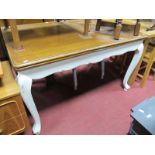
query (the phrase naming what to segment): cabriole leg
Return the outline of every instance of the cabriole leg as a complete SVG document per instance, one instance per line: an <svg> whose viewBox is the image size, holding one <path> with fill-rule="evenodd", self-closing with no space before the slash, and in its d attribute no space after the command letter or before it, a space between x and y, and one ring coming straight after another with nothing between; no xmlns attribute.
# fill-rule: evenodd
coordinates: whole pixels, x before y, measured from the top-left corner
<svg viewBox="0 0 155 155"><path fill-rule="evenodd" d="M40 117L38 112L34 101L31 93L32 81L32 79L24 75L20 74L18 74L17 79L18 84L19 84L21 95L24 101L26 106L28 109L34 120L34 124L32 129L34 134L40 134L41 128L41 126Z"/></svg>
<svg viewBox="0 0 155 155"><path fill-rule="evenodd" d="M143 43L142 42L137 50L136 50L133 58L125 75L123 82L124 90L126 91L131 87L128 85L128 81L132 73L136 67L142 55L144 47Z"/></svg>

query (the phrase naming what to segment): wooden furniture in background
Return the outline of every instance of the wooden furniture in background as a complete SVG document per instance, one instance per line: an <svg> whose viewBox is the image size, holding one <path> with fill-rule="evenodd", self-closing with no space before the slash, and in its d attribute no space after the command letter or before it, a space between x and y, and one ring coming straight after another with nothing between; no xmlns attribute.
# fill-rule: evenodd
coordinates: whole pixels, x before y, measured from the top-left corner
<svg viewBox="0 0 155 155"><path fill-rule="evenodd" d="M0 19L0 27L4 26L5 24L4 23L4 19Z"/></svg>
<svg viewBox="0 0 155 155"><path fill-rule="evenodd" d="M155 48L154 44L153 46L150 44L147 49L144 56L143 56L141 65L139 71L138 75L137 76L141 78L141 81L140 86L143 87L144 87L145 84L147 80L152 67L154 62L155 62ZM144 70L144 73L140 73L141 70Z"/></svg>
<svg viewBox="0 0 155 155"><path fill-rule="evenodd" d="M154 37L155 39L155 30L153 29L149 31L148 32L148 28L152 26L152 22L150 21L143 21L142 23L141 21L141 26L140 33L146 36L146 38L144 44L144 51L142 56L134 71L131 76L128 83L131 85L133 84L136 79L136 78L139 74L139 72L143 62L145 62L147 65L144 72L143 76L141 76L142 81L141 79L140 86L143 87L144 87L145 84L150 72L150 68L151 68L154 61L154 46L152 52L148 52L148 47L150 43L150 42Z"/></svg>
<svg viewBox="0 0 155 155"><path fill-rule="evenodd" d="M114 39L119 40L122 27L122 20L121 19L117 19L116 21L116 25L114 31Z"/></svg>
<svg viewBox="0 0 155 155"><path fill-rule="evenodd" d="M2 65L0 60L0 81L3 76L3 70Z"/></svg>
<svg viewBox="0 0 155 155"><path fill-rule="evenodd" d="M43 19L43 22L53 22L55 20L53 19Z"/></svg>
<svg viewBox="0 0 155 155"><path fill-rule="evenodd" d="M51 21L53 20L51 19L16 19L17 26L18 25L29 24L36 23L40 23L48 21L52 20ZM9 26L8 19L0 19L0 27L4 26L7 27Z"/></svg>
<svg viewBox="0 0 155 155"><path fill-rule="evenodd" d="M0 135L11 134L18 134L24 132L29 126L29 122L26 111L21 98L18 86L12 75L12 74L9 63L7 61L3 61L2 64L4 75L0 83Z"/></svg>
<svg viewBox="0 0 155 155"><path fill-rule="evenodd" d="M14 44L14 48L18 50L22 50L23 48L20 41L19 34L17 29L16 20L14 19L9 19L8 22L9 20L10 28L11 28L12 36Z"/></svg>
<svg viewBox="0 0 155 155"><path fill-rule="evenodd" d="M84 35L86 35L87 37L89 30L91 20L89 19L85 19L84 30Z"/></svg>
<svg viewBox="0 0 155 155"><path fill-rule="evenodd" d="M106 19L108 20L101 19L97 19L96 30L97 31L99 31L101 26L109 26L114 27L114 31L113 36L114 34L114 39L118 40L120 38L120 34L122 29L124 25L132 26L134 27L134 31L133 35L136 36L138 36L140 31L140 27L141 23L140 25L140 20L138 19L131 22L131 20L127 20L123 19L124 20L120 19L115 19L117 20L113 19Z"/></svg>
<svg viewBox="0 0 155 155"><path fill-rule="evenodd" d="M140 21L141 20L137 19L134 29L134 36L138 36L140 32L140 28L141 26Z"/></svg>

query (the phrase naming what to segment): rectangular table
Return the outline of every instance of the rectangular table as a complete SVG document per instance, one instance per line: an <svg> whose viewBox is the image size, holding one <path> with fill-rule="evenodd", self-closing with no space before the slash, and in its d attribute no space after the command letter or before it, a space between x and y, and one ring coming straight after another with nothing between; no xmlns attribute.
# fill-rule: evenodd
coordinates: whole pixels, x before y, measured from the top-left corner
<svg viewBox="0 0 155 155"><path fill-rule="evenodd" d="M130 87L127 82L129 78L137 64L143 52L143 42L144 36L134 36L129 33L122 32L121 36L119 40L113 40L113 31L110 29L101 30L100 32L95 32L95 24L91 24L90 31L88 36L83 36L83 21L75 21L70 20L63 23L44 23L24 25L18 26L19 34L22 46L25 47L21 51L17 50L13 47L13 43L11 35L10 29L1 28L4 40L8 53L10 59L13 67L17 73L17 81L19 85L22 97L24 101L34 120L33 131L34 134L39 134L41 130L41 124L39 114L36 107L33 97L31 93L32 81L34 79L38 79L46 77L57 72L73 69L79 66L84 64L95 63L100 62L109 57L123 54L129 52L135 51L134 56L126 73L123 81L123 85L125 90L129 89Z"/></svg>

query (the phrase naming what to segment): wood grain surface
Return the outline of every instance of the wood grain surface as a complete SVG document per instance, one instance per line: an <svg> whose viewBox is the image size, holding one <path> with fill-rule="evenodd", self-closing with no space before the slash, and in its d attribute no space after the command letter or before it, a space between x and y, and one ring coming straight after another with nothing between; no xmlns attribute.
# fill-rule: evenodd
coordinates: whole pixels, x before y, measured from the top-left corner
<svg viewBox="0 0 155 155"><path fill-rule="evenodd" d="M63 59L67 59L70 57L74 57L79 55L86 54L91 52L95 52L95 50L111 47L117 46L131 42L132 42L146 38L143 36L134 36L129 32L122 32L119 40L113 40L113 28L106 29L108 28L103 29L98 32L95 31L95 26L96 26L95 22L91 21L90 30L88 36L84 36L83 34L84 20L68 20L68 21L57 23L53 22L47 23L27 24L18 26L19 35L21 40L21 44L22 44L24 48L21 52L13 48L13 43L11 35L10 29L3 29L2 27L2 32L6 47L12 64L16 70L23 70L27 68L36 66L62 60Z"/></svg>

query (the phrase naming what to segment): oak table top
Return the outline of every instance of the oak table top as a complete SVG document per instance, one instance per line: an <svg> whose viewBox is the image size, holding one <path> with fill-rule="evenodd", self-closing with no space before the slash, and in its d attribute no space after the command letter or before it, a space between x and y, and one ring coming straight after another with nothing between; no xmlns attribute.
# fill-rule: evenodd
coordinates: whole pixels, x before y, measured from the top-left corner
<svg viewBox="0 0 155 155"><path fill-rule="evenodd" d="M142 35L134 36L128 32L129 33L122 32L119 40L114 40L112 35L113 31L111 28L102 30L98 32L95 31L95 24L91 24L89 35L88 37L82 35L83 31L83 26L84 22L79 20L78 21L72 20L58 23L52 22L47 23L27 24L18 26L19 36L20 34L21 43L24 48L23 50L19 51L14 48L12 39L10 29L1 28L4 40L11 62L13 66L16 70L24 70L28 68L50 63L77 56L93 52L98 49L100 49L117 46L131 42L144 39L146 37Z"/></svg>

